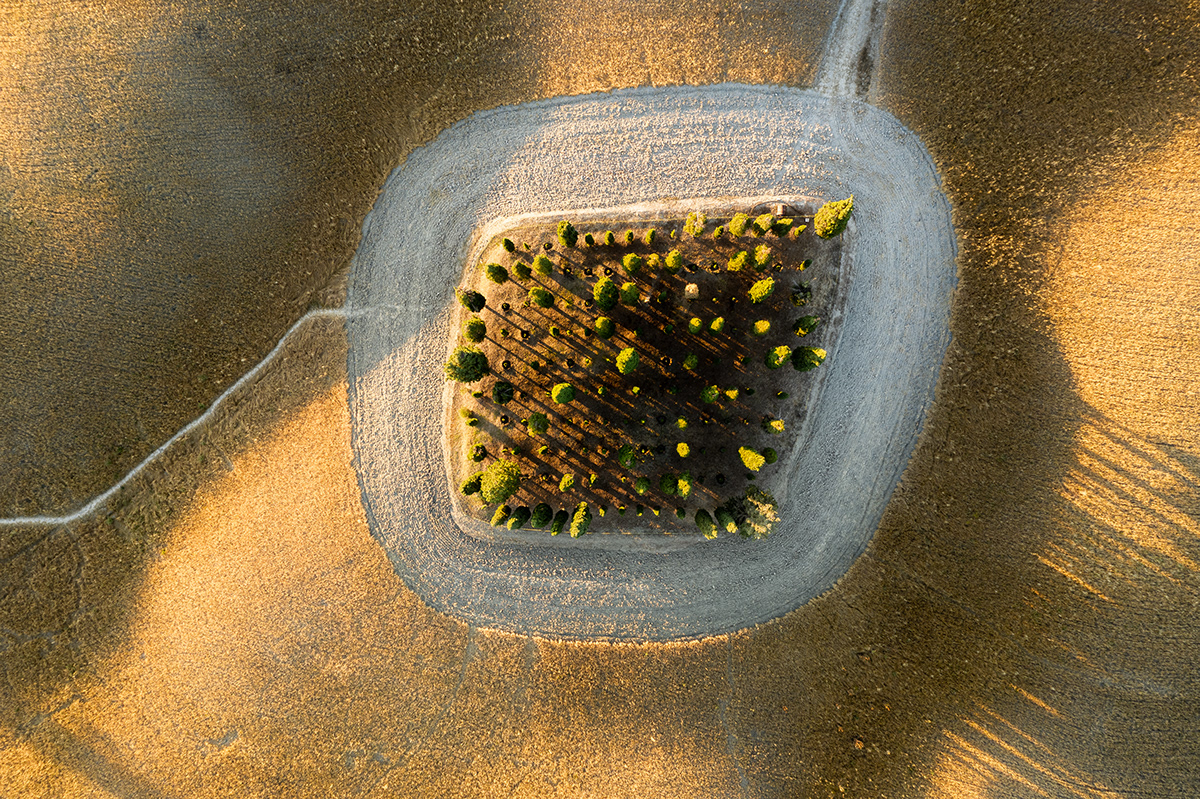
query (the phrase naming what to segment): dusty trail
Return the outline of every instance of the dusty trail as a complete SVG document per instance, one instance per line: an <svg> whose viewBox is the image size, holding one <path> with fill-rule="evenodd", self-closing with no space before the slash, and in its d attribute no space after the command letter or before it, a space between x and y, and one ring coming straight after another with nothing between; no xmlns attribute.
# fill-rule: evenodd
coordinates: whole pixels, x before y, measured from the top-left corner
<svg viewBox="0 0 1200 799"><path fill-rule="evenodd" d="M844 0L835 19L820 60L813 89L825 95L859 99L866 101L873 99L872 89L875 66L878 61L880 38L886 11L887 0Z"/></svg>

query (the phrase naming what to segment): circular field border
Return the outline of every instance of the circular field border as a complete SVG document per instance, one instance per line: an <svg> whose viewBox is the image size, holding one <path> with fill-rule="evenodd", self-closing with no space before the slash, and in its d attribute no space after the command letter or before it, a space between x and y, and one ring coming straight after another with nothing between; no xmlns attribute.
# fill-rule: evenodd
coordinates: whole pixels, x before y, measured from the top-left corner
<svg viewBox="0 0 1200 799"><path fill-rule="evenodd" d="M548 101L481 112L448 129L391 175L366 222L351 272L349 295L349 390L354 458L369 526L402 579L431 606L479 626L565 639L677 640L732 631L777 617L829 589L865 548L912 451L947 344L956 250L949 209L930 158L916 136L890 115L869 105L801 90L728 84L703 88L643 89ZM855 215L849 230L850 284L838 347L830 353L819 396L809 410L805 443L789 470L787 512L775 535L763 542L726 537L659 552L481 540L460 530L451 519L443 455L441 366L452 316L453 293L476 230L499 218L569 209L617 206L668 197L720 198L801 195L835 199L855 194Z"/></svg>

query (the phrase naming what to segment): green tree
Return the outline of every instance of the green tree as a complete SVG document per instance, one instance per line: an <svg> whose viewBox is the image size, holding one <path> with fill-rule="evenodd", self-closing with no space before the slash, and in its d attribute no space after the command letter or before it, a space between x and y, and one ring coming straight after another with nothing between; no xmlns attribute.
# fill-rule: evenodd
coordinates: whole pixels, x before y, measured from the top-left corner
<svg viewBox="0 0 1200 799"><path fill-rule="evenodd" d="M791 348L786 345L780 345L768 351L765 358L765 364L770 369L778 369L789 360L792 354Z"/></svg>
<svg viewBox="0 0 1200 799"><path fill-rule="evenodd" d="M577 538L588 532L592 518L588 503L583 501L577 505L570 524L569 532L572 538Z"/></svg>
<svg viewBox="0 0 1200 799"><path fill-rule="evenodd" d="M659 486L660 492L668 496L674 496L677 490L678 478L674 475L670 473L665 473L660 477Z"/></svg>
<svg viewBox="0 0 1200 799"><path fill-rule="evenodd" d="M763 427L764 431L773 434L783 434L786 425L782 419L765 419L763 422Z"/></svg>
<svg viewBox="0 0 1200 799"><path fill-rule="evenodd" d="M492 462L482 474L480 495L486 505L502 503L518 491L520 486L521 476L520 469L516 463L505 459L499 459Z"/></svg>
<svg viewBox="0 0 1200 799"><path fill-rule="evenodd" d="M765 278L754 283L748 293L750 298L753 303L759 303L765 300L772 295L775 289L775 282L773 278Z"/></svg>
<svg viewBox="0 0 1200 799"><path fill-rule="evenodd" d="M759 236L766 235L772 228L775 222L775 217L769 213L765 213L756 217L753 223L753 230L755 234Z"/></svg>
<svg viewBox="0 0 1200 799"><path fill-rule="evenodd" d="M725 504L715 510L716 522L718 528L730 534L734 534L738 533L738 524L733 514Z"/></svg>
<svg viewBox="0 0 1200 799"><path fill-rule="evenodd" d="M615 236L614 231L608 230L604 233L603 240L603 244L607 246L613 246L615 243Z"/></svg>
<svg viewBox="0 0 1200 799"><path fill-rule="evenodd" d="M694 353L688 353L683 360L683 367L688 370L694 371L698 365L698 355Z"/></svg>
<svg viewBox="0 0 1200 799"><path fill-rule="evenodd" d="M725 318L719 316L712 320L709 325L709 329L713 334L718 334L724 331L726 324Z"/></svg>
<svg viewBox="0 0 1200 799"><path fill-rule="evenodd" d="M560 492L565 493L573 487L575 483L575 477L574 473L565 473L561 479L560 478L559 487Z"/></svg>
<svg viewBox="0 0 1200 799"><path fill-rule="evenodd" d="M574 248L577 242L578 234L572 223L568 220L564 219L558 223L557 230L557 235L560 243L567 248Z"/></svg>
<svg viewBox="0 0 1200 799"><path fill-rule="evenodd" d="M615 331L615 326L612 319L602 315L595 320L595 329L596 335L602 339L607 339L611 338Z"/></svg>
<svg viewBox="0 0 1200 799"><path fill-rule="evenodd" d="M656 237L656 227L650 227L646 232L644 236L644 242L647 247L652 247Z"/></svg>
<svg viewBox="0 0 1200 799"><path fill-rule="evenodd" d="M711 238L715 241L721 240L724 236L726 229L724 225L718 225L714 230Z"/></svg>
<svg viewBox="0 0 1200 799"><path fill-rule="evenodd" d="M483 472L476 472L463 481L460 487L461 493L467 496L480 492Z"/></svg>
<svg viewBox="0 0 1200 799"><path fill-rule="evenodd" d="M635 233L631 230L626 230L624 237L624 243L626 247L631 246L635 239Z"/></svg>
<svg viewBox="0 0 1200 799"><path fill-rule="evenodd" d="M549 428L549 422L547 417L544 413L538 412L534 412L529 415L527 423L527 430L531 436L538 436L547 432Z"/></svg>
<svg viewBox="0 0 1200 799"><path fill-rule="evenodd" d="M551 507L545 503L539 503L532 510L529 526L533 529L544 529L551 521L553 514Z"/></svg>
<svg viewBox="0 0 1200 799"><path fill-rule="evenodd" d="M589 247L595 246L595 239L592 233L587 233L584 237L585 244Z"/></svg>
<svg viewBox="0 0 1200 799"><path fill-rule="evenodd" d="M638 287L634 282L625 282L620 289L620 299L623 304L630 307L636 306L638 302L640 294Z"/></svg>
<svg viewBox="0 0 1200 799"><path fill-rule="evenodd" d="M682 256L678 249L673 249L666 255L664 263L666 270L673 274L677 273L683 266L683 261Z"/></svg>
<svg viewBox="0 0 1200 799"><path fill-rule="evenodd" d="M483 461L487 456L488 452L485 445L481 444L477 444L472 447L470 455L470 460L477 463Z"/></svg>
<svg viewBox="0 0 1200 799"><path fill-rule="evenodd" d="M521 529L528 522L531 517L531 511L529 507L525 506L521 506L516 509L506 523L508 529L513 530Z"/></svg>
<svg viewBox="0 0 1200 799"><path fill-rule="evenodd" d="M732 237L740 237L744 235L751 218L747 214L741 213L734 215L729 224L729 231Z"/></svg>
<svg viewBox="0 0 1200 799"><path fill-rule="evenodd" d="M678 477L676 489L676 495L682 499L688 499L692 493L693 487L693 483L691 475L689 471L685 471Z"/></svg>
<svg viewBox="0 0 1200 799"><path fill-rule="evenodd" d="M845 200L824 203L813 218L814 230L818 236L826 239L833 238L843 232L853 211L853 194Z"/></svg>
<svg viewBox="0 0 1200 799"><path fill-rule="evenodd" d="M633 460L633 448L630 444L626 443L619 448L617 458L620 465L624 468L628 469L631 467Z"/></svg>
<svg viewBox="0 0 1200 799"><path fill-rule="evenodd" d="M536 286L529 289L528 295L532 304L545 310L554 306L554 296L547 290L541 287Z"/></svg>
<svg viewBox="0 0 1200 799"><path fill-rule="evenodd" d="M460 304L465 308L472 313L478 313L485 307L486 301L485 297L481 293L471 290L456 289L456 296Z"/></svg>
<svg viewBox="0 0 1200 799"><path fill-rule="evenodd" d="M554 265L552 260L543 253L540 253L534 257L532 267L534 272L544 279L552 275L554 271Z"/></svg>
<svg viewBox="0 0 1200 799"><path fill-rule="evenodd" d="M761 452L767 465L774 464L778 459L778 455L775 449L768 447Z"/></svg>
<svg viewBox="0 0 1200 799"><path fill-rule="evenodd" d="M718 386L714 385L711 385L704 388L701 393L701 398L703 402L711 404L716 402L720 395L720 390Z"/></svg>
<svg viewBox="0 0 1200 799"><path fill-rule="evenodd" d="M564 529L569 518L568 513L564 510L560 509L555 515L551 527L551 536L559 535Z"/></svg>
<svg viewBox="0 0 1200 799"><path fill-rule="evenodd" d="M694 517L696 525L703 536L707 539L711 540L717 538L717 531L712 517L706 509L698 509Z"/></svg>
<svg viewBox="0 0 1200 799"><path fill-rule="evenodd" d="M699 237L704 231L708 221L705 213L701 212L689 212L685 220L684 232L694 237Z"/></svg>
<svg viewBox="0 0 1200 799"><path fill-rule="evenodd" d="M526 280L530 278L532 273L531 267L523 261L518 261L513 267L513 271L516 275L517 279L522 280Z"/></svg>
<svg viewBox="0 0 1200 799"><path fill-rule="evenodd" d="M507 505L502 505L496 509L491 519L491 525L498 527L505 524L511 513L511 508Z"/></svg>
<svg viewBox="0 0 1200 799"><path fill-rule="evenodd" d="M749 447L741 446L738 451L741 460L748 470L755 472L759 471L765 463L765 459L760 453Z"/></svg>
<svg viewBox="0 0 1200 799"><path fill-rule="evenodd" d="M754 251L754 259L756 271L762 272L770 266L772 261L772 252L770 247L765 244L759 244Z"/></svg>
<svg viewBox="0 0 1200 799"><path fill-rule="evenodd" d="M642 257L635 253L627 253L622 260L622 267L626 274L632 277L637 275L640 271L644 264Z"/></svg>
<svg viewBox="0 0 1200 799"><path fill-rule="evenodd" d="M791 358L793 366L797 371L808 371L813 369L820 365L825 359L827 354L825 350L820 348L800 347L793 352Z"/></svg>
<svg viewBox="0 0 1200 799"><path fill-rule="evenodd" d="M780 218L772 225L771 230L777 237L784 237L789 233L794 224L794 218ZM802 225L801 230L804 230Z"/></svg>
<svg viewBox="0 0 1200 799"><path fill-rule="evenodd" d="M505 251L512 254L515 250L515 243L509 238L506 237L502 239L502 246Z"/></svg>
<svg viewBox="0 0 1200 799"><path fill-rule="evenodd" d="M597 306L604 311L610 310L617 304L619 297L619 291L615 283L606 276L600 278L593 287L593 297Z"/></svg>
<svg viewBox="0 0 1200 799"><path fill-rule="evenodd" d="M755 539L764 539L772 533L780 520L777 503L774 497L768 492L755 486L749 486L746 490L744 499L741 505L739 532L743 537Z"/></svg>
<svg viewBox="0 0 1200 799"><path fill-rule="evenodd" d="M476 316L472 316L464 321L463 330L463 336L468 342L477 343L483 340L486 336L486 324L482 319Z"/></svg>
<svg viewBox="0 0 1200 799"><path fill-rule="evenodd" d="M740 272L745 266L749 257L748 251L742 250L737 253L728 260L727 271L732 272Z"/></svg>
<svg viewBox="0 0 1200 799"><path fill-rule="evenodd" d="M616 359L616 364L619 372L623 375L629 375L636 369L640 360L638 352L634 348L630 347L621 350Z"/></svg>
<svg viewBox="0 0 1200 799"><path fill-rule="evenodd" d="M681 458L687 458L690 454L690 448L688 444L684 442L679 442L676 446L677 455Z"/></svg>
<svg viewBox="0 0 1200 799"><path fill-rule="evenodd" d="M444 366L445 375L449 379L463 383L473 383L490 373L490 369L487 357L481 350L473 347L458 346L452 353L450 358Z"/></svg>
<svg viewBox="0 0 1200 799"><path fill-rule="evenodd" d="M576 392L573 386L568 383L559 383L552 388L550 394L554 402L558 404L565 404L571 402L576 397Z"/></svg>
<svg viewBox="0 0 1200 799"><path fill-rule="evenodd" d="M515 394L515 388L512 383L505 381L498 381L493 385L492 392L492 400L498 404L504 405L511 401Z"/></svg>
<svg viewBox="0 0 1200 799"><path fill-rule="evenodd" d="M498 285L502 285L509 280L509 274L507 269L503 266L496 263L490 263L486 265L485 270L487 277L490 281Z"/></svg>
<svg viewBox="0 0 1200 799"><path fill-rule="evenodd" d="M817 328L820 322L819 318L815 316L802 316L793 325L792 329L795 334L802 337L807 335Z"/></svg>
<svg viewBox="0 0 1200 799"><path fill-rule="evenodd" d="M764 337L769 333L771 325L770 321L765 319L760 319L753 323L752 331L754 336L759 337Z"/></svg>
<svg viewBox="0 0 1200 799"><path fill-rule="evenodd" d="M689 320L688 328L690 333L695 334L699 334L703 329L703 321L698 317L694 317Z"/></svg>
<svg viewBox="0 0 1200 799"><path fill-rule="evenodd" d="M639 476L634 483L634 490L640 495L644 495L649 490L650 484L649 480L644 476Z"/></svg>

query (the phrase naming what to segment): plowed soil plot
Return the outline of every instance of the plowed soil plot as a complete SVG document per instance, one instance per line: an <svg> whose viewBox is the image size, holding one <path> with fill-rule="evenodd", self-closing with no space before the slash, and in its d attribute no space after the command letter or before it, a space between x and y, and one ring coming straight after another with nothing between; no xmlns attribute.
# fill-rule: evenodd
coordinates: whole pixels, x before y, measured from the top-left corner
<svg viewBox="0 0 1200 799"><path fill-rule="evenodd" d="M782 209L785 217L737 219L732 215L700 221L677 219L635 222L573 219L574 246L565 245L554 226L525 224L503 231L487 242L466 268L450 346L477 349L488 359L488 374L470 383L450 382L446 419L448 467L457 518L469 528L490 522L500 531L583 533L572 521L588 515L587 533L694 534L736 530L755 538L769 533L776 496L785 496L785 467L803 434L806 404L837 326L842 237L827 241L811 234L812 207ZM488 473L498 474L497 461L512 463L521 476L512 496L488 503ZM745 520L748 491L762 513ZM469 292L481 294L486 305L473 314Z"/></svg>

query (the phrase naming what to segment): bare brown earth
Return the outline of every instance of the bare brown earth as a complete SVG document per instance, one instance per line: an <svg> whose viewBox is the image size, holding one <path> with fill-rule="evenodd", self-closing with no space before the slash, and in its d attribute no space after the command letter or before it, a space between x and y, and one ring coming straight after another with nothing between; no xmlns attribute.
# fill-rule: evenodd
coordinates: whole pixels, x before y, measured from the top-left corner
<svg viewBox="0 0 1200 799"><path fill-rule="evenodd" d="M922 136L945 178L960 233L960 278L951 348L925 434L871 548L831 594L763 627L686 645L569 645L473 629L429 611L398 581L364 526L351 463L342 336L331 334L262 378L239 412L217 420L207 442L172 451L112 521L3 532L0 781L13 796L1033 796L1196 795L1200 693L1195 669L1200 461L1196 448L1196 199L1200 166L1198 8L1185 2L1006 4L891 2L880 61L882 103ZM706 5L680 25L676 5L639 16L604 5L584 13L544 4L497 11L490 29L476 10L424 14L419 27L400 14L323 16L246 6L212 26L222 35L205 69L244 106L288 133L280 143L261 127L263 150L302 148L321 168L289 184L300 209L347 210L353 232L390 157L469 108L642 81L774 80L804 85L820 32L794 22L758 26L769 5L731 21ZM101 364L132 364L81 316L122 258L101 246L150 234L153 222L86 206L68 179L91 136L59 73L118 101L138 95L120 80L169 71L171 49L146 47L140 63L122 67L88 39L140 41L158 22L143 10L87 19L68 6L10 7L2 86L11 198L5 208L5 283L21 290L2 316L19 377L59 350L68 334L6 312L15 305L48 319L51 293L33 282L52 273L83 356L54 362L59 379L22 404L5 398L3 430L40 431L41 409ZM96 419L138 407L137 391L96 389L97 412L80 414L82 466L67 492L12 489L30 512L102 485ZM350 252L328 216L301 238L327 270ZM96 158L140 186L153 146ZM178 372L156 370L153 403L188 390ZM268 347L272 328L253 290L242 311ZM213 239L235 275L258 274L220 234ZM12 54L37 62L24 95ZM135 254L135 286L160 263ZM27 451L33 464L57 462L44 442ZM43 157L14 142L63 142ZM58 243L86 235L95 243L68 254ZM401 79L383 83L393 47ZM128 313L137 318L155 308L141 296Z"/></svg>

